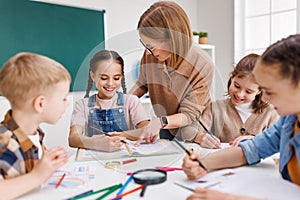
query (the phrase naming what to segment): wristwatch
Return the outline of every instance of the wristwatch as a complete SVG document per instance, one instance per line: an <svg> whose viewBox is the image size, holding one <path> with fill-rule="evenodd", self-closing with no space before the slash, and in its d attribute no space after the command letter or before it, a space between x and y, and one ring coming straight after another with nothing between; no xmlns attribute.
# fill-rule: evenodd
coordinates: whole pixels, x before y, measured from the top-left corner
<svg viewBox="0 0 300 200"><path fill-rule="evenodd" d="M168 120L166 116L162 116L161 118L161 122L162 128L166 127L168 124Z"/></svg>

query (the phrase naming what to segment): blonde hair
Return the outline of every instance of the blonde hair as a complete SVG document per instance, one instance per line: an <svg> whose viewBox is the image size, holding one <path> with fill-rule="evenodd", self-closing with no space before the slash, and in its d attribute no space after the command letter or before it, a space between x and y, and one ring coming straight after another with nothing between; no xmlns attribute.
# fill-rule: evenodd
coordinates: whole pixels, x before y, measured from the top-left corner
<svg viewBox="0 0 300 200"><path fill-rule="evenodd" d="M40 55L32 53L22 52L24 53L19 53L12 57L5 63L3 67L0 71L0 91L10 102L12 107L20 107L24 101L35 97L35 95L38 95L50 87L62 81L71 81L70 75L66 69L59 63L45 56Z"/></svg>
<svg viewBox="0 0 300 200"><path fill-rule="evenodd" d="M189 50L192 44L192 33L189 19L185 12L179 5L174 2L168 1L161 1L155 3L147 10L143 14L140 18L138 25L138 29L139 33L145 36L153 39L162 40L170 40L172 53L170 62L170 66L175 67L179 65L182 61Z"/></svg>

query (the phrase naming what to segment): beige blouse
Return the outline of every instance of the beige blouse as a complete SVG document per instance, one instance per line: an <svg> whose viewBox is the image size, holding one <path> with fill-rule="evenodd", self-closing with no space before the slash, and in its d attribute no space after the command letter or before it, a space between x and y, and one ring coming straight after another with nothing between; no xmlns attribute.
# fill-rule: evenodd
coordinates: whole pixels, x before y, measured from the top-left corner
<svg viewBox="0 0 300 200"><path fill-rule="evenodd" d="M216 136L223 142L227 142L232 141L236 138L240 136L247 135L255 135L261 133L261 132L279 119L279 116L272 106L265 108L262 113L252 113L244 123L235 107L229 99L223 99L211 103L205 110L200 118L203 124ZM196 136L197 132L205 133L204 129L200 126L199 122L193 122L193 128L182 129L181 136L183 140L192 140Z"/></svg>

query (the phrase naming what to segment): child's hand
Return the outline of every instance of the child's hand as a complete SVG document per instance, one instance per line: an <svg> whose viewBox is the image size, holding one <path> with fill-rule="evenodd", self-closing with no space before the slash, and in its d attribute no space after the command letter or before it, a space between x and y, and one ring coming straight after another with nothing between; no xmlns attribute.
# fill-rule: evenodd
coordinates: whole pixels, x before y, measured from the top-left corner
<svg viewBox="0 0 300 200"><path fill-rule="evenodd" d="M229 142L230 146L233 147L237 147L240 141L241 142L243 140L247 139L251 139L255 137L254 135L244 135L246 136L241 136L237 137L234 141Z"/></svg>
<svg viewBox="0 0 300 200"><path fill-rule="evenodd" d="M95 145L92 146L97 146L97 150L108 152L112 152L115 151L120 150L121 147L123 143L121 143L122 137L114 136L111 137L107 136L100 134L102 135L93 135L92 137L95 144Z"/></svg>
<svg viewBox="0 0 300 200"><path fill-rule="evenodd" d="M36 165L32 171L32 173L37 174L35 175L43 181L41 182L45 182L52 174L54 172L68 161L68 151L67 151L61 147L56 147L54 148L53 148L48 151L44 152L44 153L42 157L37 163Z"/></svg>
<svg viewBox="0 0 300 200"><path fill-rule="evenodd" d="M200 144L201 147L207 148L211 149L214 148L218 149L221 148L221 144L220 139L216 137L209 134L201 133L197 133L196 137L194 138L194 142Z"/></svg>
<svg viewBox="0 0 300 200"><path fill-rule="evenodd" d="M193 152L192 152L190 156L186 156L183 160L183 162L182 167L185 173L189 179L195 179L199 178L207 173L204 169L200 167L198 162L194 160L200 160L199 157L200 157L199 153Z"/></svg>

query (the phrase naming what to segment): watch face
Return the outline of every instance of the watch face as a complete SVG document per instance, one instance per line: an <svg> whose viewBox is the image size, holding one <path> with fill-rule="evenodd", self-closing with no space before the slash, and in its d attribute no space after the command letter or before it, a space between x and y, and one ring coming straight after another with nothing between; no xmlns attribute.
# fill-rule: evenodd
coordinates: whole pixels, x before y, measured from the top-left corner
<svg viewBox="0 0 300 200"><path fill-rule="evenodd" d="M162 120L163 125L167 125L168 123L167 117L165 115L164 117L163 115Z"/></svg>

